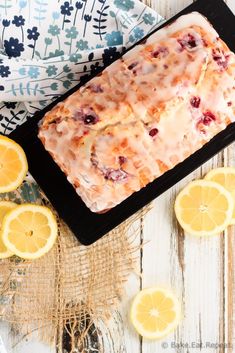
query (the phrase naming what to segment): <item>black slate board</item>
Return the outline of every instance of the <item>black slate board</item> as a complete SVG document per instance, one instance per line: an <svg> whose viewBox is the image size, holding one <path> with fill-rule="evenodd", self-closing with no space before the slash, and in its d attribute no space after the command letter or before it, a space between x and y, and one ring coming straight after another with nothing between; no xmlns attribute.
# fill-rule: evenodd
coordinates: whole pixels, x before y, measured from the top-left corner
<svg viewBox="0 0 235 353"><path fill-rule="evenodd" d="M30 172L43 190L59 214L65 221L77 237L81 243L88 245L94 242L133 214L138 210L158 196L216 154L235 140L235 123L231 124L228 128L219 134L201 149L173 169L157 179L146 187L134 194L123 202L105 214L96 214L91 212L84 204L68 181L63 173L45 150L37 136L38 128L37 124L48 110L60 101L65 99L69 95L77 90L82 85L77 86L55 101L47 107L35 115L32 119L25 123L10 134L10 137L22 145L26 153L28 159ZM222 39L227 43L231 50L235 51L235 17L230 10L222 0L198 0L165 23L160 28L171 22L181 15L189 13L193 11L197 11L206 16L218 32Z"/></svg>

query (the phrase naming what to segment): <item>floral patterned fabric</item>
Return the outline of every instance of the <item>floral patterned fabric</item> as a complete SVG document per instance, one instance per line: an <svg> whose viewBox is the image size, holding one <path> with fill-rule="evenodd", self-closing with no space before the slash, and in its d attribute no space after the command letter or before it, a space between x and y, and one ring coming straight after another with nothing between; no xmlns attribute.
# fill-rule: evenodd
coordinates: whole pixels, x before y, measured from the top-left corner
<svg viewBox="0 0 235 353"><path fill-rule="evenodd" d="M98 72L103 64L107 65L114 59L118 57L123 48L132 45L154 29L162 19L156 12L137 0L82 0L78 1L72 0L68 1L30 0L5 0L0 2L0 103L0 133L8 134L19 124L23 122L37 111L44 107L57 97L89 75Z"/></svg>

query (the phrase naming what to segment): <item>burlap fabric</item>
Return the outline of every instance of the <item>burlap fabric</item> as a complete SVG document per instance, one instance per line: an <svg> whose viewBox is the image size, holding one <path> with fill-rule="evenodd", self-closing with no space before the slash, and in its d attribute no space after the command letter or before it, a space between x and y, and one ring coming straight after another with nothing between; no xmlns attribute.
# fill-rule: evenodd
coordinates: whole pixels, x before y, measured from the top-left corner
<svg viewBox="0 0 235 353"><path fill-rule="evenodd" d="M91 246L87 247L80 245L77 240L65 224L58 218L59 230L59 236L56 245L46 256L34 261L23 261L16 257L5 260L0 260L0 318L9 322L19 331L23 334L27 334L37 329L39 337L45 341L57 346L57 351L61 353L66 344L69 351L74 352L80 352L88 334L96 321L108 319L111 311L122 297L124 284L129 274L135 268L135 259L139 245L136 239L139 227L139 220L147 210L138 213ZM30 202L49 205L48 201L40 191L34 181L27 181L18 191L10 194L3 195L3 199L9 199L19 203ZM69 343L64 342L65 338Z"/></svg>

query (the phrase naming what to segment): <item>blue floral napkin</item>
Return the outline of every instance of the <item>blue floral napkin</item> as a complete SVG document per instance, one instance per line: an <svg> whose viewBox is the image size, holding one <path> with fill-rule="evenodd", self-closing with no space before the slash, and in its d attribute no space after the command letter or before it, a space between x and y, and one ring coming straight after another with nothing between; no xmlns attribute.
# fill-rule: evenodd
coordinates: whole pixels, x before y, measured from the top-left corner
<svg viewBox="0 0 235 353"><path fill-rule="evenodd" d="M67 90L89 75L97 72L103 64L108 65L112 59L117 58L123 47L127 48L153 30L162 20L161 16L139 1L135 0L72 0L68 1L30 0L6 0L0 2L0 103L0 133L8 134L18 125L48 104Z"/></svg>

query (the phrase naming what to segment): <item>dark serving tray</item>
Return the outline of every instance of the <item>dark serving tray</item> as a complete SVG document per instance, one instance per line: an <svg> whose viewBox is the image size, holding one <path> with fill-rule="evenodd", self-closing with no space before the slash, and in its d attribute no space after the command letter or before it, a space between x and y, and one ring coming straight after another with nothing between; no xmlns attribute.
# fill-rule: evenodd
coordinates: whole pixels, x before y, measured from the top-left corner
<svg viewBox="0 0 235 353"><path fill-rule="evenodd" d="M37 136L38 128L38 123L47 111L59 102L63 100L69 95L77 90L83 84L79 84L38 113L31 119L11 133L10 137L22 145L26 153L28 159L30 172L47 196L61 217L68 225L81 243L88 245L94 242L133 214L145 205L164 192L169 188L234 141L235 141L235 123L231 124L228 128L220 133L202 148L184 161L133 195L111 210L104 214L96 214L91 212L76 193L73 187L67 180L64 174L46 151ZM227 43L231 50L235 51L235 17L223 0L198 0L161 26L157 30L162 27L171 22L181 15L189 13L193 11L197 11L206 16L218 32L222 39Z"/></svg>

